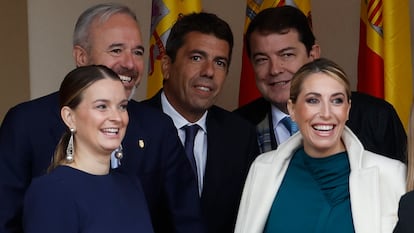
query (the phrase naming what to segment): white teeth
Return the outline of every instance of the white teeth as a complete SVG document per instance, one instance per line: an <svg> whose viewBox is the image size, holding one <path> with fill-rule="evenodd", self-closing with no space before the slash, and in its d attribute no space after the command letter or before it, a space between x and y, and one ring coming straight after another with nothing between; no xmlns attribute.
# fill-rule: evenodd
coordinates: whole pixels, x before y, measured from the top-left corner
<svg viewBox="0 0 414 233"><path fill-rule="evenodd" d="M121 81L126 82L131 82L132 78L127 76L121 75L119 75L119 76L121 80Z"/></svg>
<svg viewBox="0 0 414 233"><path fill-rule="evenodd" d="M277 82L272 82L268 84L270 85L281 85L282 86L287 84L291 81L281 81Z"/></svg>
<svg viewBox="0 0 414 233"><path fill-rule="evenodd" d="M313 128L317 130L324 131L328 131L333 129L333 125L315 125Z"/></svg>
<svg viewBox="0 0 414 233"><path fill-rule="evenodd" d="M285 81L280 82L276 83L276 85L285 85L289 82Z"/></svg>
<svg viewBox="0 0 414 233"><path fill-rule="evenodd" d="M116 134L120 131L119 130L118 128L106 128L108 129L103 129L103 132L108 133L112 133Z"/></svg>
<svg viewBox="0 0 414 233"><path fill-rule="evenodd" d="M210 88L199 86L196 88L203 91L211 91Z"/></svg>

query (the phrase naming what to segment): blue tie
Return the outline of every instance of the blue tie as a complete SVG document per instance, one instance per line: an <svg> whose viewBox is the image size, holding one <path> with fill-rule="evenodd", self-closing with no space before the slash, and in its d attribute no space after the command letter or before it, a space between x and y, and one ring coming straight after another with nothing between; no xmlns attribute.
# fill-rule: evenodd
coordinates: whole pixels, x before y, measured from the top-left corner
<svg viewBox="0 0 414 233"><path fill-rule="evenodd" d="M192 125L187 125L183 127L182 127L185 131L186 136L185 137L185 142L184 146L186 154L189 160L193 170L195 174L196 180L197 178L197 167L194 155L194 143L195 137L200 127L196 124Z"/></svg>
<svg viewBox="0 0 414 233"><path fill-rule="evenodd" d="M285 116L287 117L284 117L281 121L285 127L289 130L290 134L291 135L292 135L298 131L298 127L296 123L292 121L290 117L289 116Z"/></svg>

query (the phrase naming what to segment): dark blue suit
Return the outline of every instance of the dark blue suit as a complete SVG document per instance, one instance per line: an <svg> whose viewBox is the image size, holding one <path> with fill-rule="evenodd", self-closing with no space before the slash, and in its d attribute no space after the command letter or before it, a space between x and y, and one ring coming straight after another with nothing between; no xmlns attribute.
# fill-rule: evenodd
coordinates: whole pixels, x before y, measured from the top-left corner
<svg viewBox="0 0 414 233"><path fill-rule="evenodd" d="M240 117L217 106L212 106L208 111L206 120L207 134L207 157L201 197L201 207L204 219L209 233L233 233L242 192L244 184L250 165L259 152L255 130L251 124ZM161 100L161 90L152 98L143 102L162 111Z"/></svg>
<svg viewBox="0 0 414 233"><path fill-rule="evenodd" d="M132 100L128 105L129 123L123 143L124 153L121 167L116 171L136 175L140 178L147 200L155 232L202 232L201 216L195 179L171 119L158 111ZM9 110L0 129L0 233L21 232L21 213L24 194L33 177L45 174L46 170L49 165L57 144L66 127L61 119L57 92L35 100L20 104Z"/></svg>

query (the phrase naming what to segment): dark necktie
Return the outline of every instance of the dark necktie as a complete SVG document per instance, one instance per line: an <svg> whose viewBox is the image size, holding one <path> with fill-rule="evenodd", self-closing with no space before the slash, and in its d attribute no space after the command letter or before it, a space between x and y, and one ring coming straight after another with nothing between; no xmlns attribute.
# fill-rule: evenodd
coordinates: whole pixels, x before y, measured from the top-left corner
<svg viewBox="0 0 414 233"><path fill-rule="evenodd" d="M187 125L182 128L185 130L185 142L184 147L188 158L195 174L196 180L197 178L197 167L194 155L194 143L195 137L200 127L196 124L192 125Z"/></svg>
<svg viewBox="0 0 414 233"><path fill-rule="evenodd" d="M287 117L284 117L281 121L285 127L289 130L290 134L291 135L292 135L298 131L298 127L296 123L292 121L290 117L289 116L285 116Z"/></svg>

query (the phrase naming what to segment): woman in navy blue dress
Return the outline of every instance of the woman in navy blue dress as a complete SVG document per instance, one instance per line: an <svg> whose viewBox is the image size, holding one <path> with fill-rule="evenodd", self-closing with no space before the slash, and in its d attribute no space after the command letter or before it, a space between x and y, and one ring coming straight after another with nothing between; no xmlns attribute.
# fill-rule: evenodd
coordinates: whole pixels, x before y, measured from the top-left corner
<svg viewBox="0 0 414 233"><path fill-rule="evenodd" d="M127 106L128 100L122 83L116 73L104 66L94 65L76 68L67 75L63 81L59 90L60 96L61 117L68 129L62 137L58 145L47 175L34 179L25 195L23 221L25 233L100 233L111 232L134 233L139 232L152 233L153 231L144 195L138 179L110 172L111 153L119 159L122 155L122 148L121 143L124 136L128 122Z"/></svg>

